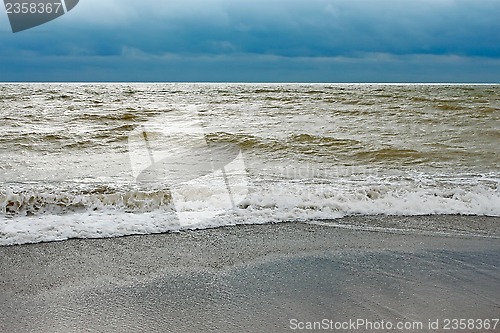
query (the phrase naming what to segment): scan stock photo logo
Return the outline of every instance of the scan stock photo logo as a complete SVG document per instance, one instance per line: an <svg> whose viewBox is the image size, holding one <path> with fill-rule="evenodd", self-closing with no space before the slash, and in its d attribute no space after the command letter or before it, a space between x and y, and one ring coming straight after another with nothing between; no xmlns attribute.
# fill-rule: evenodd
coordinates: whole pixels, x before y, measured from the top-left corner
<svg viewBox="0 0 500 333"><path fill-rule="evenodd" d="M133 177L140 188L151 190L157 188L168 189L175 218L181 227L185 227L208 223L211 219L236 211L249 192L246 168L241 150L237 144L211 142L207 137L199 112L196 107L186 107L188 108L157 117L133 129L128 137L128 150Z"/></svg>
<svg viewBox="0 0 500 333"><path fill-rule="evenodd" d="M9 0L4 0L5 9L8 16L12 31L14 33L26 30L43 24L53 20L67 13L71 10L78 4L79 0Z"/></svg>

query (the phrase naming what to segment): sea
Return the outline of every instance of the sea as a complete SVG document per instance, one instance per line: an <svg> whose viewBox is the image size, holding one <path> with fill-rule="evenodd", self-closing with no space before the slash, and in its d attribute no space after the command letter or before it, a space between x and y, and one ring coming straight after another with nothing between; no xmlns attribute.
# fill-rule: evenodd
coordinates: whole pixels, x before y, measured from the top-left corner
<svg viewBox="0 0 500 333"><path fill-rule="evenodd" d="M349 216L376 216L457 215L500 216L500 85L444 84L264 84L242 83L21 83L0 85L0 246L81 238L100 238L169 232L243 224L334 221Z"/></svg>

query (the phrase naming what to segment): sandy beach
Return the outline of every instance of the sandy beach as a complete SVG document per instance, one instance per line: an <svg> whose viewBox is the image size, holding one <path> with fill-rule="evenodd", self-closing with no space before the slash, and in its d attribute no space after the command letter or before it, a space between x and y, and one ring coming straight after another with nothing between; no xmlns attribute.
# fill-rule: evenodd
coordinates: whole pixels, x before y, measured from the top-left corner
<svg viewBox="0 0 500 333"><path fill-rule="evenodd" d="M415 325L413 331L441 331L446 319L462 318L480 320L497 318L500 311L500 261L499 218L448 216L421 217L356 217L330 221L338 226L296 223L238 226L163 234L104 239L76 239L60 242L0 247L0 332L289 332L321 322L321 329L307 331L335 330L350 321L365 320L365 325L343 331L371 331L367 325L422 323L422 329ZM429 330L429 323L439 321L439 330ZM417 226L411 230L402 230L403 225ZM444 231L447 220L452 228ZM439 230L432 228L433 222L439 226Z"/></svg>

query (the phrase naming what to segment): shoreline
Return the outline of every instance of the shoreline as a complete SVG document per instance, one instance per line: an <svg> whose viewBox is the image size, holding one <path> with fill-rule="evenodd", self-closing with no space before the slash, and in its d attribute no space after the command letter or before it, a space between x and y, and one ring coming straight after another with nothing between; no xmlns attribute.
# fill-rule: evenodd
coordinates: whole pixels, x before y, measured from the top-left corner
<svg viewBox="0 0 500 333"><path fill-rule="evenodd" d="M291 318L306 322L327 318L344 321L352 319L423 321L450 318L486 319L498 316L500 305L500 265L499 218L464 216L371 217L359 216L330 221L340 226L293 222L257 225L240 225L211 229L100 239L73 239L57 242L4 246L0 250L0 332L75 332L84 330L100 332L151 332L208 331L289 332ZM396 227L410 224L416 231L408 233L353 229L348 226ZM419 234L419 229L431 229L432 234ZM439 235L443 228L449 235ZM472 231L478 235L466 235Z"/></svg>
<svg viewBox="0 0 500 333"><path fill-rule="evenodd" d="M275 222L250 224L246 223L206 227L168 230L163 232L141 233L134 233L114 236L92 237L75 237L46 241L19 243L0 245L0 248L5 247L31 245L70 241L70 240L117 239L131 237L137 237L155 235L164 235L181 233L186 232L194 232L238 227L243 226L285 224L302 224L321 225L329 227L365 231L389 233L448 236L479 237L500 239L500 217L496 216L452 214L439 214L433 215L352 215L330 219L323 219Z"/></svg>

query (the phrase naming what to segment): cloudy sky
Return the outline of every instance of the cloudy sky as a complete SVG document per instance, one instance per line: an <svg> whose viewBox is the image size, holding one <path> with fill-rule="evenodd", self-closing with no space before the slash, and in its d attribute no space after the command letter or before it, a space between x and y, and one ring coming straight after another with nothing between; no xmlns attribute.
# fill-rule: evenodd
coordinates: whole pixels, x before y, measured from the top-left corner
<svg viewBox="0 0 500 333"><path fill-rule="evenodd" d="M58 19L26 31L13 34L3 7L0 13L0 81L212 81L265 82L500 82L500 0L175 0L81 0L74 9Z"/></svg>

